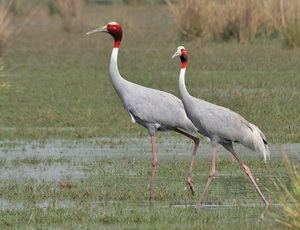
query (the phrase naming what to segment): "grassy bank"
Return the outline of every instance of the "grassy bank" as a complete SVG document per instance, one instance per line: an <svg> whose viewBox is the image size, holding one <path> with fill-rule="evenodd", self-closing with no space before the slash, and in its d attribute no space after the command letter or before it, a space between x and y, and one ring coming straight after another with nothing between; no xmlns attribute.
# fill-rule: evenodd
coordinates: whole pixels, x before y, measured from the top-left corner
<svg viewBox="0 0 300 230"><path fill-rule="evenodd" d="M108 73L109 59L113 42L111 37L106 34L98 34L94 36L85 36L86 32L110 21L116 21L123 25L124 36L120 51L119 66L121 74L127 79L142 85L167 91L179 96L178 90L179 60L172 60L171 56L179 45L183 45L188 49L190 63L187 74L187 87L193 95L229 108L243 115L246 119L260 127L266 135L270 142L298 142L300 137L299 93L300 81L299 51L283 50L278 40L257 40L252 44L241 45L234 42L224 43L210 43L195 41L182 41L178 35L176 27L166 6L121 7L92 5L85 8L81 20L69 34L63 31L59 17L50 17L45 9L41 9L21 31L18 35L12 38L12 46L8 46L9 54L6 58L6 70L1 73L0 82L10 87L0 88L0 137L4 139L25 138L33 139L58 138L80 138L124 136L146 136L146 132L142 127L131 123L111 85ZM17 25L22 22L24 16L19 16L14 19Z"/></svg>

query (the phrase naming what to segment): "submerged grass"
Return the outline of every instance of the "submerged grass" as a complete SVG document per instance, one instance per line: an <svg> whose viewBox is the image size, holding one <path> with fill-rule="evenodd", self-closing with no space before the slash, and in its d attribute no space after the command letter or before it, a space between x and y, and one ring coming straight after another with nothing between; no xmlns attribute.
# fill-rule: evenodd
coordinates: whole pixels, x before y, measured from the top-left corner
<svg viewBox="0 0 300 230"><path fill-rule="evenodd" d="M275 220L273 213L280 216L282 211L277 205L277 196L271 196L268 190L276 191L273 181L280 175L286 175L286 167L278 155L276 146L272 145L272 160L265 164L258 158L249 156L250 152L243 151L236 145L237 149L246 164L250 167L254 177L270 204L270 208L266 211L263 206L263 202L241 167L236 160L222 149L218 150L217 167L216 177L211 184L204 199L202 208L196 207L198 199L207 179L210 168L210 145L201 144L193 172L193 179L196 193L194 197L190 196L186 188L185 182L189 168L193 146L190 140L179 141L173 137L165 139L161 137L158 141L159 162L154 189L154 200L151 207L149 203L149 189L151 177L151 157L149 148L151 144L147 138L131 139L113 139L109 138L82 140L69 140L54 142L48 141L39 145L38 141L30 142L5 141L1 148L8 148L7 152L2 152L0 158L0 228L38 229L97 229L101 228L110 229L125 229L129 228L144 229L180 229L184 228L199 229L240 229L241 224L246 229L281 229L282 225ZM295 157L294 147L286 151ZM283 151L288 148L282 147Z"/></svg>
<svg viewBox="0 0 300 230"><path fill-rule="evenodd" d="M99 228L112 229L120 228L159 229L167 228L172 229L182 228L201 229L240 229L241 223L244 229L267 229L271 226L280 229L280 223L276 222L263 207L259 196L237 162L222 157L217 160L217 176L212 183L204 200L204 205L201 209L196 207L197 199L206 181L210 166L206 161L196 162L193 177L197 193L195 197L191 197L185 187L185 180L187 175L190 159L175 156L161 157L156 177L154 202L151 207L148 200L151 164L147 156L125 156L120 159L112 157L95 158L88 161L78 160L77 165L83 165L81 169L85 176L78 178L71 173L59 180L41 180L26 178L11 177L4 179L0 179L0 205L0 228L20 228L24 229L39 228L56 228L95 229ZM273 185L269 175L275 176L282 172L284 165L279 161L274 160L264 170L263 163L255 160L248 159L247 164L252 167L255 178L259 178L258 184L263 185L262 190ZM277 213L281 210L273 206L271 201L270 211ZM71 165L76 166L75 162L65 162ZM21 165L17 164L12 166L17 168ZM49 163L56 164L56 160Z"/></svg>
<svg viewBox="0 0 300 230"><path fill-rule="evenodd" d="M70 163L71 161L72 160L64 157L57 158L49 157L45 158L41 158L37 156L32 156L34 157L19 158L19 157L13 160L12 159L12 164L16 165L21 164L26 164L35 165L40 164L47 165L55 163L61 163L59 164L66 163Z"/></svg>

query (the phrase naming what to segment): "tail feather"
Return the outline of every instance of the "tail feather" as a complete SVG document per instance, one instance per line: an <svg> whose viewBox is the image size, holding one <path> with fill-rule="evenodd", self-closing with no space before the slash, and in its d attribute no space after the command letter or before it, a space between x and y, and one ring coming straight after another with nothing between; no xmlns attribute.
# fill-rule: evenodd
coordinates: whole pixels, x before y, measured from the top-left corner
<svg viewBox="0 0 300 230"><path fill-rule="evenodd" d="M264 160L265 164L268 157L269 160L270 159L270 155L269 150L266 139L265 135L262 132L256 125L252 124L250 124L253 132L254 137L256 137L253 140L253 150L255 150L261 152L263 156Z"/></svg>

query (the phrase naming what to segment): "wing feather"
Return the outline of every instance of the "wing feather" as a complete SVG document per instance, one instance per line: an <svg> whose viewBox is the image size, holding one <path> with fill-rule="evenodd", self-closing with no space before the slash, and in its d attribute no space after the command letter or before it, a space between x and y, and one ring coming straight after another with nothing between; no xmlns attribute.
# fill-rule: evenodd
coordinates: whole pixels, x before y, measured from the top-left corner
<svg viewBox="0 0 300 230"><path fill-rule="evenodd" d="M162 126L175 128L176 127L185 129L193 131L196 131L196 129L189 119L187 118L182 101L175 96L169 93L141 86L132 91L127 95L125 94L123 98L123 103L126 110L134 117L136 121L140 121L142 123L152 124L158 126Z"/></svg>

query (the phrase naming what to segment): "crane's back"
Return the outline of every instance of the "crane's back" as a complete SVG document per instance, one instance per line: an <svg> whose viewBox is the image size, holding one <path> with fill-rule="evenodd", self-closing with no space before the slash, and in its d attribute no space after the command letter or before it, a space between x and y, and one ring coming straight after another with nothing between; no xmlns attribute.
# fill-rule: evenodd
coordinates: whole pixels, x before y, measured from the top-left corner
<svg viewBox="0 0 300 230"><path fill-rule="evenodd" d="M181 100L175 96L169 93L154 89L149 88L142 86L129 82L127 82L126 86L120 95L120 97L126 110L134 117L137 122L146 127L151 134L156 130L161 131L165 131L172 130L176 128L180 128L186 131L191 132L196 132L197 128L195 127L187 116L185 112L183 104Z"/></svg>

